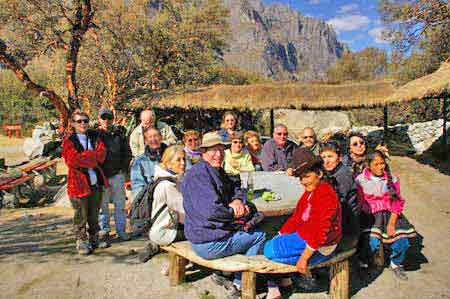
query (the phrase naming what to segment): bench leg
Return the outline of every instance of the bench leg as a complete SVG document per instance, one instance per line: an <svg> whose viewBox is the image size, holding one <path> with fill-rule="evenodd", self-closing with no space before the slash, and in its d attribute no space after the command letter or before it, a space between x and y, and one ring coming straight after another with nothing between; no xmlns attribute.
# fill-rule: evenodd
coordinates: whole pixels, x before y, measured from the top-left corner
<svg viewBox="0 0 450 299"><path fill-rule="evenodd" d="M349 267L349 260L345 260L340 262L333 264L330 269L330 291L329 291L331 299L349 299L349 278L350 274Z"/></svg>
<svg viewBox="0 0 450 299"><path fill-rule="evenodd" d="M188 261L184 258L175 254L175 253L170 252L169 255L169 278L170 286L174 286L178 285L183 282L184 282L185 276L185 267Z"/></svg>
<svg viewBox="0 0 450 299"><path fill-rule="evenodd" d="M383 268L385 263L384 258L384 253L383 244L380 240L380 245L378 250L375 254L373 258L373 263L378 267Z"/></svg>
<svg viewBox="0 0 450 299"><path fill-rule="evenodd" d="M244 299L255 299L256 297L256 273L252 272L242 272L242 277L241 298Z"/></svg>

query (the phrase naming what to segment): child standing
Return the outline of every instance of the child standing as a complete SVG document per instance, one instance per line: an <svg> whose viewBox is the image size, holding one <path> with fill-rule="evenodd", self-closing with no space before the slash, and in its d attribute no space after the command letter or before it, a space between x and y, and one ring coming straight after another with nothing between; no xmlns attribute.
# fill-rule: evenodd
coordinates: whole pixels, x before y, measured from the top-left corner
<svg viewBox="0 0 450 299"><path fill-rule="evenodd" d="M362 173L356 177L356 183L361 202L362 212L361 222L363 235L363 241L370 250L370 253L374 253L379 247L381 242L390 245L392 252L390 256L390 268L398 279L407 280L407 276L402 266L409 243L408 239L416 236L415 230L402 213L405 201L400 192L400 184L398 178L391 174L390 168L386 162L386 158L381 151L377 151L367 156L367 163L368 167L364 169ZM368 253L369 249L362 252L363 257Z"/></svg>

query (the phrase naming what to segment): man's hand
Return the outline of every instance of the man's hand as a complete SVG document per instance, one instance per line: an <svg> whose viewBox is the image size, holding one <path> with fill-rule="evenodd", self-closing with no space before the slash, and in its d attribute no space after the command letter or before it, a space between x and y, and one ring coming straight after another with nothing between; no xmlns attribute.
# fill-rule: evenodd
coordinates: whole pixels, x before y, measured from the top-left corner
<svg viewBox="0 0 450 299"><path fill-rule="evenodd" d="M240 199L235 199L228 205L233 209L234 217L235 218L240 218L247 214L248 214L248 207L245 205L243 203Z"/></svg>

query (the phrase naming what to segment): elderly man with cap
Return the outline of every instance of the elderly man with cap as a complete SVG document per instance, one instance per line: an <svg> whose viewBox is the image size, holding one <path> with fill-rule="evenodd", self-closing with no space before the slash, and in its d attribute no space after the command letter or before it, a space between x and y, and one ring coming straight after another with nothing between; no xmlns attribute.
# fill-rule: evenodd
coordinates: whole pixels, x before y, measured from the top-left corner
<svg viewBox="0 0 450 299"><path fill-rule="evenodd" d="M237 254L244 254L248 256L260 254L264 244L265 234L259 231L248 231L238 230L233 223L236 219L248 215L249 211L245 195L240 188L239 182L233 182L223 170L222 165L224 158L224 147L228 142L222 140L217 132L209 132L204 135L200 147L202 160L193 166L186 174L182 184L183 203L185 211L185 225L184 229L185 235L192 245L192 249L201 257L207 259L214 259ZM239 298L240 294L241 276L237 273L233 284L229 283L228 298ZM215 282L223 284L225 280L219 276L215 275Z"/></svg>
<svg viewBox="0 0 450 299"><path fill-rule="evenodd" d="M98 117L98 128L99 136L105 145L107 152L105 160L100 166L108 180L110 188L103 190L103 201L99 216L99 224L101 229L100 233L104 242L99 243L99 247L108 247L110 244L110 225L109 220L110 216L108 206L111 201L114 205L114 213L116 232L119 238L125 241L131 239L125 230L126 226L125 202L126 198L124 185L125 179L125 175L128 171L129 164L131 159L131 152L127 141L125 129L122 127L113 125L114 116L112 111L106 108L102 108L99 112Z"/></svg>
<svg viewBox="0 0 450 299"><path fill-rule="evenodd" d="M168 146L177 143L177 138L173 132L169 125L161 121L156 121L154 112L150 109L146 109L141 112L140 117L141 122L132 132L130 136L130 145L133 157L136 157L145 153L145 149L144 130L154 127L161 133L162 138L162 142Z"/></svg>

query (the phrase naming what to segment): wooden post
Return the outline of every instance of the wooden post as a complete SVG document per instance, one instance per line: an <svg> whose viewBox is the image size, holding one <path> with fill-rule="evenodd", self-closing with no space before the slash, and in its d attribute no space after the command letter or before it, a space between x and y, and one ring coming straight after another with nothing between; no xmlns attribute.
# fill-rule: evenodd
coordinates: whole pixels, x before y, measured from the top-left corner
<svg viewBox="0 0 450 299"><path fill-rule="evenodd" d="M270 111L270 136L271 138L274 131L275 123L274 115L274 111L272 108Z"/></svg>
<svg viewBox="0 0 450 299"><path fill-rule="evenodd" d="M185 276L185 267L187 263L186 259L172 252L169 252L169 278L170 286L175 286L180 284L180 283L184 282Z"/></svg>
<svg viewBox="0 0 450 299"><path fill-rule="evenodd" d="M388 107L389 106L385 105L383 111L383 142L386 143L387 136L388 132Z"/></svg>
<svg viewBox="0 0 450 299"><path fill-rule="evenodd" d="M255 299L256 297L256 274L257 273L245 271L247 272L242 272L242 279L241 298L244 299Z"/></svg>
<svg viewBox="0 0 450 299"><path fill-rule="evenodd" d="M448 93L445 93L443 96L443 106L442 110L443 120L443 132L442 145L444 150L446 150L447 146L448 137L447 126L447 117L448 95L449 97Z"/></svg>
<svg viewBox="0 0 450 299"><path fill-rule="evenodd" d="M350 281L349 276L350 276L349 269L349 264L348 260L345 260L331 265L330 270L330 289L329 291L331 299L349 299L349 290L350 284L349 286Z"/></svg>
<svg viewBox="0 0 450 299"><path fill-rule="evenodd" d="M378 250L375 254L373 258L373 261L376 266L381 268L384 267L385 262L384 259L384 253L383 244L380 239L380 245Z"/></svg>

